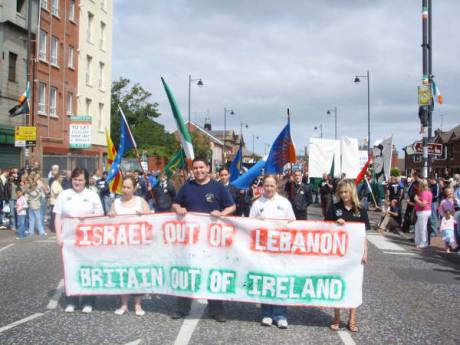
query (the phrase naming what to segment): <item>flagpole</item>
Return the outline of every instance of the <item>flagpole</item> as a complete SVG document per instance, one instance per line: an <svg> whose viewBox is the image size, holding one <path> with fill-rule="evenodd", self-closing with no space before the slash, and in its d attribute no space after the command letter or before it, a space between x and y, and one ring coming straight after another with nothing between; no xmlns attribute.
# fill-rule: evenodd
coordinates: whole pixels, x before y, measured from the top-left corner
<svg viewBox="0 0 460 345"><path fill-rule="evenodd" d="M120 105L118 105L119 110L128 130L128 132L131 138L135 151L137 160L142 170L144 176L146 179L146 173L142 165L138 150L137 151L137 146L136 141L135 141L133 136L126 118L122 109Z"/></svg>

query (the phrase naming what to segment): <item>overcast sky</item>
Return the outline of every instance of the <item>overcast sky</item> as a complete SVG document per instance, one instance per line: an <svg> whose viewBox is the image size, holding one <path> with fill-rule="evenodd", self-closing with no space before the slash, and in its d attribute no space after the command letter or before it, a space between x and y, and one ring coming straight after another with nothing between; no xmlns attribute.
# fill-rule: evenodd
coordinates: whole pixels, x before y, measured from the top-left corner
<svg viewBox="0 0 460 345"><path fill-rule="evenodd" d="M259 137L255 142L256 153L264 154L264 143L271 143L286 122L286 108L290 107L292 135L301 154L310 137L320 135L314 127L323 124L323 138L334 138L334 116L325 113L336 106L338 110L338 135L362 139L367 136L367 82L364 77L357 86L353 82L355 75L364 75L370 70L371 114L371 141L392 135L398 149L420 138L416 86L421 84L422 70L421 42L422 38L421 15L422 0L327 0L321 1L303 0L234 0L230 1L208 0L115 0L113 34L113 79L123 76L141 84L152 93L152 101L159 102L160 120L170 130L174 129L172 114L159 77L164 77L173 91L185 120L188 112L188 76L204 79L205 87L192 86L191 109L192 119L203 126L206 116L210 118L213 129L223 129L224 107L234 109L235 115L227 117L227 128L239 131L241 121L248 124L243 133L251 150L253 134ZM460 100L458 83L460 79L460 19L460 1L456 0L433 1L433 72L444 99L444 105L434 107L433 128L440 127L443 113L443 129L448 129L460 123Z"/></svg>

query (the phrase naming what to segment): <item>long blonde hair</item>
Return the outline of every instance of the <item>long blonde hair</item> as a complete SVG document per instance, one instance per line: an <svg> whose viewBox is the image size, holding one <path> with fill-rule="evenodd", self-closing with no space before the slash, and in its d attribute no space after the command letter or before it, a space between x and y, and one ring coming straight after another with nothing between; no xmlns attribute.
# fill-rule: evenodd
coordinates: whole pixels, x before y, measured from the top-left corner
<svg viewBox="0 0 460 345"><path fill-rule="evenodd" d="M357 189L355 184L353 180L349 179L344 179L340 181L339 182L336 189L336 194L337 200L342 200L340 196L340 192L345 189L348 189L351 193L351 199L353 206L353 210L356 211L361 208L357 192Z"/></svg>

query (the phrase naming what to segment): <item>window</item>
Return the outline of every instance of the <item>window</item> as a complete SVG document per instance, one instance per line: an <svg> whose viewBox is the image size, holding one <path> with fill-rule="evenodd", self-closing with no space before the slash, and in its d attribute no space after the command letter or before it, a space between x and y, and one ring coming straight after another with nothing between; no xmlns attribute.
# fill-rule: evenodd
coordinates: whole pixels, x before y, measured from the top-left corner
<svg viewBox="0 0 460 345"><path fill-rule="evenodd" d="M86 98L86 115L91 116L91 106L92 100L88 98Z"/></svg>
<svg viewBox="0 0 460 345"><path fill-rule="evenodd" d="M59 0L52 0L51 7L51 11L52 15L57 16L55 17L59 17Z"/></svg>
<svg viewBox="0 0 460 345"><path fill-rule="evenodd" d="M48 10L48 0L41 0L40 3L42 8L46 10Z"/></svg>
<svg viewBox="0 0 460 345"><path fill-rule="evenodd" d="M16 3L16 10L18 13L25 14L25 7L24 9L25 0L17 0Z"/></svg>
<svg viewBox="0 0 460 345"><path fill-rule="evenodd" d="M104 105L103 103L99 103L99 112L98 123L98 127L99 131L103 132L104 130L103 125Z"/></svg>
<svg viewBox="0 0 460 345"><path fill-rule="evenodd" d="M57 66L58 66L58 40L56 37L52 36L51 39L51 56L50 61L52 65Z"/></svg>
<svg viewBox="0 0 460 345"><path fill-rule="evenodd" d="M103 90L104 88L104 70L105 66L104 63L100 62L99 65L99 80L98 85L99 89Z"/></svg>
<svg viewBox="0 0 460 345"><path fill-rule="evenodd" d="M55 87L51 87L50 90L50 115L56 116L56 112L57 94L57 90Z"/></svg>
<svg viewBox="0 0 460 345"><path fill-rule="evenodd" d="M92 67L92 57L88 55L87 56L87 60L86 65L87 63L86 70L86 83L87 85L91 85L91 81Z"/></svg>
<svg viewBox="0 0 460 345"><path fill-rule="evenodd" d="M100 43L100 49L105 50L105 34L106 24L104 22L100 22L101 25L100 30L101 28L100 36L101 34Z"/></svg>
<svg viewBox="0 0 460 345"><path fill-rule="evenodd" d="M46 86L44 83L40 82L39 87L39 93L38 108L38 112L41 114L46 114L46 108L45 110L46 102Z"/></svg>
<svg viewBox="0 0 460 345"><path fill-rule="evenodd" d="M47 61L47 54L46 50L47 44L47 34L45 31L41 30L40 29L39 46L39 59L45 61Z"/></svg>
<svg viewBox="0 0 460 345"><path fill-rule="evenodd" d="M101 9L105 11L107 10L107 1L105 0L101 0Z"/></svg>
<svg viewBox="0 0 460 345"><path fill-rule="evenodd" d="M75 21L75 0L70 0L69 9L69 20L74 21Z"/></svg>
<svg viewBox="0 0 460 345"><path fill-rule="evenodd" d="M72 114L73 116L73 95L72 93L68 93L67 96L67 115L71 116Z"/></svg>
<svg viewBox="0 0 460 345"><path fill-rule="evenodd" d="M68 53L68 65L67 63L68 68L74 69L74 48L71 46L69 46Z"/></svg>
<svg viewBox="0 0 460 345"><path fill-rule="evenodd" d="M88 16L87 31L87 41L91 43L93 43L93 26L94 16L92 13L88 12Z"/></svg>
<svg viewBox="0 0 460 345"><path fill-rule="evenodd" d="M8 80L14 82L16 81L16 70L17 54L10 52L9 55L9 61L8 76Z"/></svg>

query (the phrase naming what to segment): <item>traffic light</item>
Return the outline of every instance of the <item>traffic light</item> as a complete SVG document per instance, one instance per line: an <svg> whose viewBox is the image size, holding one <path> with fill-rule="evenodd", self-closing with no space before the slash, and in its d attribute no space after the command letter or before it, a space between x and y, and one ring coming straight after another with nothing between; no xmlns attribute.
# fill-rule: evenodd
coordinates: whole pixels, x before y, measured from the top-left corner
<svg viewBox="0 0 460 345"><path fill-rule="evenodd" d="M427 127L428 125L428 116L429 118L428 110L428 106L419 106L419 117L422 127Z"/></svg>

